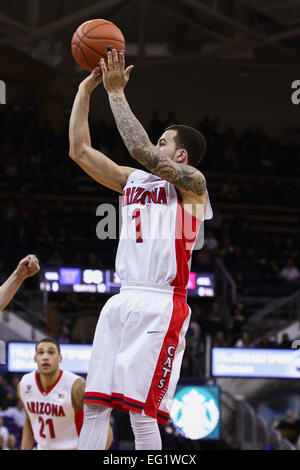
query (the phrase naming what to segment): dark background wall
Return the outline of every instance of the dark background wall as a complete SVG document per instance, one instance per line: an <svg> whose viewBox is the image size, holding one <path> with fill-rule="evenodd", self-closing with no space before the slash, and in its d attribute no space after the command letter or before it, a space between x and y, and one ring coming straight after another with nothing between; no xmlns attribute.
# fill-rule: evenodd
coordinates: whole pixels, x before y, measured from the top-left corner
<svg viewBox="0 0 300 470"><path fill-rule="evenodd" d="M232 126L239 132L249 125L260 126L270 135L274 137L287 127L297 126L299 122L299 107L291 103L292 82L300 78L300 68L296 65L263 65L255 64L244 67L241 62L234 63L230 60L223 59L218 65L209 63L195 64L169 64L140 66L136 64L126 91L129 103L142 122L149 122L154 110L159 110L163 119L165 119L164 113L174 109L179 120L187 124L193 125L206 114L220 117L223 122ZM57 127L61 121L67 122L68 112L71 108L77 86L87 73L74 69L69 71L68 78L17 51L8 48L2 50L0 57L1 62L7 64L1 70L0 78L6 81L8 103L20 104L27 101L36 101L43 114L47 112ZM91 103L91 117L100 117L111 122L112 117L106 94L101 86L94 94ZM127 63L131 63L129 56Z"/></svg>

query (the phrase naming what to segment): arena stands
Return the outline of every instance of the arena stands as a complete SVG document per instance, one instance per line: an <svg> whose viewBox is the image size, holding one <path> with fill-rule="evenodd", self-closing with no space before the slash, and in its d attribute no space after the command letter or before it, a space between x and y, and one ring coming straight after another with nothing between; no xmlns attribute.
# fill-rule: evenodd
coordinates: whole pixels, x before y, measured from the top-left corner
<svg viewBox="0 0 300 470"><path fill-rule="evenodd" d="M207 155L201 168L206 176L215 218L205 225L205 247L193 255L192 269L199 271L214 270L216 258L220 259L235 281L237 292L236 300L230 307L230 321L227 322L219 299L190 299L193 316L187 338L187 350L182 369L182 376L188 376L195 371L195 361L199 363L204 355L202 339L209 333L215 346L250 347L255 336L247 330L247 322L251 312L245 299L252 297L274 298L288 295L300 288L299 274L300 265L299 234L300 211L298 203L300 189L297 178L300 173L300 145L298 129L288 129L274 142L259 128L248 128L240 135L216 118L207 116L196 124L207 138L208 146ZM2 236L7 242L0 246L0 274L2 282L14 267L15 260L32 251L39 257L41 266L76 266L87 265L97 268L113 268L117 244L117 240L98 240L95 231L97 222L96 209L101 202L112 202L117 208L118 196L94 182L80 170L68 156L67 128L62 135L57 135L48 124L40 127L38 109L32 104L21 107L6 105L5 112L0 108L0 137L2 144L2 170L0 177ZM47 332L63 342L88 343L92 341L98 314L107 296L66 294L62 297L53 293L49 297ZM101 122L91 128L93 145L123 165L136 166L128 154L114 126ZM5 410L10 406L16 406L15 379L9 376L0 383L0 407ZM168 113L163 122L156 111L147 127L154 143L166 126L179 120L173 112ZM4 425L17 437L16 447L20 442L20 432L9 417L4 417ZM38 278L26 282L26 289L38 292Z"/></svg>

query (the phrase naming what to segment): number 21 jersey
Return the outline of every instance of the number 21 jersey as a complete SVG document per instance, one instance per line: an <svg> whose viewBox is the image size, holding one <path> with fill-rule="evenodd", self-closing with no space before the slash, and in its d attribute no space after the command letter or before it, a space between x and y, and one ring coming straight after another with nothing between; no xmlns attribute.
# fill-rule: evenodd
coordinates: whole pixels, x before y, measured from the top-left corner
<svg viewBox="0 0 300 470"><path fill-rule="evenodd" d="M71 392L74 382L80 377L68 371L61 371L57 381L50 388L45 391L41 388L38 377L38 372L34 371L23 376L20 383L20 395L29 416L34 438L38 446L38 450L75 450L77 446L79 430L78 413L73 409L72 402Z"/></svg>

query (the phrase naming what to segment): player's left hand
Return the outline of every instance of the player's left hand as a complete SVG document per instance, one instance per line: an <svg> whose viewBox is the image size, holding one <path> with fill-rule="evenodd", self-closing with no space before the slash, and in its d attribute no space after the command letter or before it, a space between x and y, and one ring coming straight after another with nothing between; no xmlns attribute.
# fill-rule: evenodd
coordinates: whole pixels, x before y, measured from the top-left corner
<svg viewBox="0 0 300 470"><path fill-rule="evenodd" d="M108 94L113 93L123 92L128 81L132 70L134 68L133 64L125 69L125 61L123 52L119 53L113 48L112 52L108 52L108 65L106 66L104 59L101 59L100 64L102 70L103 78L103 83L106 90Z"/></svg>
<svg viewBox="0 0 300 470"><path fill-rule="evenodd" d="M34 275L40 270L39 261L36 257L35 255L31 254L29 255L28 255L20 261L16 269L16 271L17 275L21 277L21 279L25 279Z"/></svg>
<svg viewBox="0 0 300 470"><path fill-rule="evenodd" d="M93 70L90 75L83 80L79 85L79 89L83 89L89 94L91 94L94 90L102 81L102 76L101 71L99 66L98 66L93 69Z"/></svg>

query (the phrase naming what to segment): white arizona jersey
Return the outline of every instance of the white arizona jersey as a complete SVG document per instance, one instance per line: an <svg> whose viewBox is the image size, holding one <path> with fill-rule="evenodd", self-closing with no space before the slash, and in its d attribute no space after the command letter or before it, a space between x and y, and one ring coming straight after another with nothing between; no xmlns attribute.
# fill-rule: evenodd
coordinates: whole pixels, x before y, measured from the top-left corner
<svg viewBox="0 0 300 470"><path fill-rule="evenodd" d="M76 424L76 413L72 405L71 391L74 383L80 377L68 371L61 371L57 381L50 388L45 391L41 388L38 378L38 372L34 371L23 376L20 383L20 395L29 416L34 438L38 445L38 450L75 450L78 442L78 421Z"/></svg>
<svg viewBox="0 0 300 470"><path fill-rule="evenodd" d="M122 284L133 284L146 283L173 286L177 289L186 289L188 283L191 260L191 255L199 230L201 221L196 218L183 208L173 184L154 175L141 170L137 170L130 174L124 188L122 200L122 227L116 259L116 270ZM207 192L207 202L203 220L212 218L212 210Z"/></svg>

